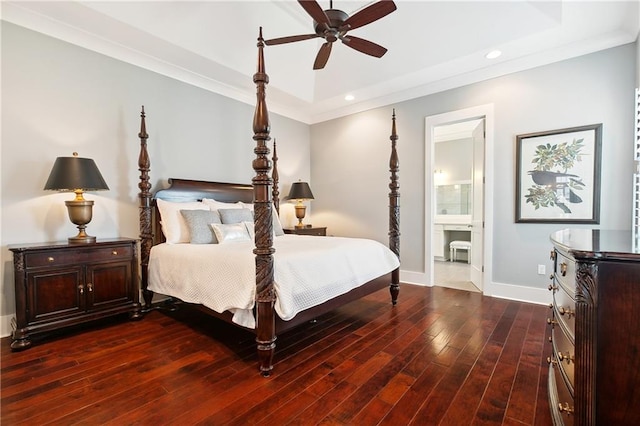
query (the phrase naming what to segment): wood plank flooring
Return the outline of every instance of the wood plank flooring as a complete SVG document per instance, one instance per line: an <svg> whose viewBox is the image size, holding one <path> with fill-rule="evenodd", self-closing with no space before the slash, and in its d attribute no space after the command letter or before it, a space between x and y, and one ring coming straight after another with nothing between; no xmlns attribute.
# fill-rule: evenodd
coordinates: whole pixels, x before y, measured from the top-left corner
<svg viewBox="0 0 640 426"><path fill-rule="evenodd" d="M150 312L142 321L112 320L72 330L35 342L33 347L23 352L10 352L10 338L0 339L1 423L5 425L130 425L243 425L259 423L277 425L551 425L546 389L548 341L547 307L481 296L481 294L446 288L402 285L398 306L392 307L386 289L343 307L307 325L278 336L273 376L265 379L258 374L253 336L184 306L174 313Z"/></svg>

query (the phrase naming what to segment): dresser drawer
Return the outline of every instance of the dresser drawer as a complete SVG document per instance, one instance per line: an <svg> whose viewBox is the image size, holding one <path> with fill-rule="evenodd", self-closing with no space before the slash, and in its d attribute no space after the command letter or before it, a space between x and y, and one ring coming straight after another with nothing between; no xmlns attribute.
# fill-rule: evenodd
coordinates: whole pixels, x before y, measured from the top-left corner
<svg viewBox="0 0 640 426"><path fill-rule="evenodd" d="M574 373L575 367L575 348L572 342L567 337L560 327L554 327L552 330L552 337L554 357L557 361L558 368L566 377L571 394L573 394L575 381Z"/></svg>
<svg viewBox="0 0 640 426"><path fill-rule="evenodd" d="M549 383L555 385L555 387L549 389L550 394L555 396L557 398L550 398L551 408L552 414L554 418L560 418L562 422L565 426L571 426L574 424L575 412L574 398L570 392L564 379L558 368L551 364L549 365L550 373L550 378L554 379Z"/></svg>
<svg viewBox="0 0 640 426"><path fill-rule="evenodd" d="M575 265L575 261L564 256L560 253L556 252L557 260L556 258L555 275L555 280L567 293L570 297L575 298L575 273L576 269Z"/></svg>
<svg viewBox="0 0 640 426"><path fill-rule="evenodd" d="M564 287L559 287L553 296L554 304L554 315L556 319L567 333L572 344L575 343L575 300L565 291Z"/></svg>
<svg viewBox="0 0 640 426"><path fill-rule="evenodd" d="M51 250L44 252L34 252L26 253L25 258L25 265L27 268L40 267L52 267L77 264L88 262L98 262L122 259L131 259L133 255L133 246L129 244L127 245L120 245L108 247L92 248L88 249L84 248L59 250Z"/></svg>

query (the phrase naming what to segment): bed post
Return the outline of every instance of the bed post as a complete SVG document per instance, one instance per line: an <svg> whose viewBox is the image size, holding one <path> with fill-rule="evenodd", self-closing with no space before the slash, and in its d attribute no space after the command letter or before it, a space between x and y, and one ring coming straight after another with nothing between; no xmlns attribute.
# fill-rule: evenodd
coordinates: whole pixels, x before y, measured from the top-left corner
<svg viewBox="0 0 640 426"><path fill-rule="evenodd" d="M139 195L140 205L139 217L141 249L141 284L144 302L143 312L149 311L151 305L152 293L148 289L148 268L150 251L153 244L152 222L151 193L151 185L149 181L150 161L147 149L147 143L148 135L146 131L145 115L144 106L142 106L141 115L141 124L140 131L138 135L140 139L140 150L138 164L140 173L140 181L138 185L140 191Z"/></svg>
<svg viewBox="0 0 640 426"><path fill-rule="evenodd" d="M265 87L269 80L265 70L263 49L264 43L261 27L257 44L258 50L258 58L257 71L253 77L253 81L256 85L257 93L257 102L253 122L254 139L256 143L254 151L256 157L253 161L253 167L256 173L252 180L254 191L254 205L256 272L256 338L259 361L259 369L263 376L269 376L271 371L276 338L274 304L275 300L274 283L273 234L271 188L272 180L269 176L271 162L268 157L269 149L266 143L270 138L270 126L265 96Z"/></svg>
<svg viewBox="0 0 640 426"><path fill-rule="evenodd" d="M390 190L389 197L389 247L400 259L400 231L399 227L400 221L400 212L399 197L400 199L398 174L399 170L399 161L396 146L397 138L395 108L392 115L392 130L390 138L391 142L391 153L389 165L391 174L390 179L391 181L389 185ZM390 291L393 305L396 305L399 292L399 267L392 272L392 277L390 287Z"/></svg>
<svg viewBox="0 0 640 426"><path fill-rule="evenodd" d="M277 165L278 160L277 153L276 140L274 137L273 144L273 153L272 157L273 163L273 169L272 176L273 182L272 191L273 203L276 211L279 216L279 175Z"/></svg>

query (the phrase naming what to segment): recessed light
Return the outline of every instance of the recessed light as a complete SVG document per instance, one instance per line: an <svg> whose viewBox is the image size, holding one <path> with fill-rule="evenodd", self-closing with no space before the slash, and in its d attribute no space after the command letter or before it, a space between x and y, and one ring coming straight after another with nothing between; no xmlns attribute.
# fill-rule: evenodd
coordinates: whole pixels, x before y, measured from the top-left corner
<svg viewBox="0 0 640 426"><path fill-rule="evenodd" d="M355 99L355 96L351 94L347 94L349 95L346 95L344 99L347 101L351 101Z"/></svg>
<svg viewBox="0 0 640 426"><path fill-rule="evenodd" d="M489 59L494 59L499 57L503 53L499 50L493 50L485 55L486 58Z"/></svg>

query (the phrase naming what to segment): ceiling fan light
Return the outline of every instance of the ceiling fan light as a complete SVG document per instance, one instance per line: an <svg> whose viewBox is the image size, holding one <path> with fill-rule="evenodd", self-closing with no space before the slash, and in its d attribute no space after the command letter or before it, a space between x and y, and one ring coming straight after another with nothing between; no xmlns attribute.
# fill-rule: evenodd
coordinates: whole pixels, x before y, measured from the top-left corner
<svg viewBox="0 0 640 426"><path fill-rule="evenodd" d="M493 50L491 51L485 55L485 58L490 59L495 59L501 56L502 52L499 50Z"/></svg>

